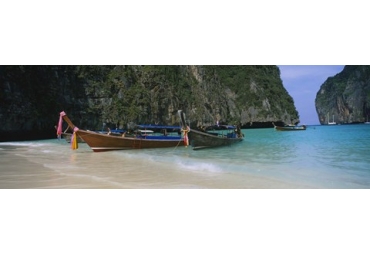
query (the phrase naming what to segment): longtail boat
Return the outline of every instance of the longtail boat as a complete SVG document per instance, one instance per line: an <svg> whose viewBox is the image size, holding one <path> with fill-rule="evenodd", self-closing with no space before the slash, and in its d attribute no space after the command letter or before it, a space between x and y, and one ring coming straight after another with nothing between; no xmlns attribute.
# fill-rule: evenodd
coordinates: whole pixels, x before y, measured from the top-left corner
<svg viewBox="0 0 370 254"><path fill-rule="evenodd" d="M104 134L86 130L81 130L74 125L65 112L60 112L60 118L64 120L74 132L74 136L75 135L83 139L90 147L94 152L97 152L115 150L140 149L155 148L166 148L171 147L184 146L184 141L180 135L175 136L167 135L147 135L147 132L143 133L139 131L129 136L124 133L121 136ZM72 148L75 150L77 145L72 142ZM58 121L61 123L61 120Z"/></svg>
<svg viewBox="0 0 370 254"><path fill-rule="evenodd" d="M306 126L304 125L301 126L293 125L277 126L273 123L275 130L280 131L293 131L306 130Z"/></svg>
<svg viewBox="0 0 370 254"><path fill-rule="evenodd" d="M226 125L219 125L213 126L205 131L201 131L192 129L186 124L185 117L184 113L180 110L178 111L181 121L182 127L186 132L189 144L192 146L193 150L231 145L242 141L244 136L241 132L240 128L234 126ZM210 132L213 128L214 132Z"/></svg>

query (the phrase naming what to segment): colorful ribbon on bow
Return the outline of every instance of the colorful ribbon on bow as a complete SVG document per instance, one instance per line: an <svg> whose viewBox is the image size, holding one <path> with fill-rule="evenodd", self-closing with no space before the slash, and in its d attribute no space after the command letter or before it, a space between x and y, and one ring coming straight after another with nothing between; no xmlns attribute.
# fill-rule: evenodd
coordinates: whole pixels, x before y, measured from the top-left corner
<svg viewBox="0 0 370 254"><path fill-rule="evenodd" d="M74 127L73 133L71 137L71 146L72 150L74 150L78 149L78 145L77 136L76 132L79 130L77 127Z"/></svg>
<svg viewBox="0 0 370 254"><path fill-rule="evenodd" d="M184 137L183 136L184 141L184 145L187 147L189 144L189 142L188 135L187 135L190 130L189 126L187 126L186 129L182 129L182 130Z"/></svg>
<svg viewBox="0 0 370 254"><path fill-rule="evenodd" d="M57 134L59 140L61 138L62 130L63 116L67 115L66 114L63 110L60 114L59 122L57 128Z"/></svg>

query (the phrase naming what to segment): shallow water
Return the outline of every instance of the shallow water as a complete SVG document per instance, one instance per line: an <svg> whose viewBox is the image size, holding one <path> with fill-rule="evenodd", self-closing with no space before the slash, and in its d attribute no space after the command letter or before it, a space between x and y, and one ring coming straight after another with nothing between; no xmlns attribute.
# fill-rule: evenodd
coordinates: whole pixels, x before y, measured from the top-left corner
<svg viewBox="0 0 370 254"><path fill-rule="evenodd" d="M72 150L66 141L58 139L21 142L0 143L0 188L138 188L142 189L159 188L264 188L370 188L370 125L339 125L337 126L309 126L306 131L286 132L279 132L272 129L259 129L243 130L245 140L233 146L195 151L188 147L183 147L160 149L118 151L95 153L85 144L79 144L79 150Z"/></svg>

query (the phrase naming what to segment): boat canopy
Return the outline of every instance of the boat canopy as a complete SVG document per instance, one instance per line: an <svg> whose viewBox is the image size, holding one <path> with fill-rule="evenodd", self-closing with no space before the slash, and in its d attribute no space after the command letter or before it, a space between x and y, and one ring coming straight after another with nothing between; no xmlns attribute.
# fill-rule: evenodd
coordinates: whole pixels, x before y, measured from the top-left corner
<svg viewBox="0 0 370 254"><path fill-rule="evenodd" d="M168 129L179 130L182 128L179 126L174 126L158 125L154 125L148 124L150 125L136 125L138 128L143 129Z"/></svg>
<svg viewBox="0 0 370 254"><path fill-rule="evenodd" d="M147 134L145 135L150 134L154 133L154 131L150 130L138 130L138 132L142 134Z"/></svg>
<svg viewBox="0 0 370 254"><path fill-rule="evenodd" d="M121 134L127 131L124 129L111 129L110 131L113 133L121 133Z"/></svg>
<svg viewBox="0 0 370 254"><path fill-rule="evenodd" d="M214 125L206 127L206 130L231 130L236 129L236 127L231 125Z"/></svg>

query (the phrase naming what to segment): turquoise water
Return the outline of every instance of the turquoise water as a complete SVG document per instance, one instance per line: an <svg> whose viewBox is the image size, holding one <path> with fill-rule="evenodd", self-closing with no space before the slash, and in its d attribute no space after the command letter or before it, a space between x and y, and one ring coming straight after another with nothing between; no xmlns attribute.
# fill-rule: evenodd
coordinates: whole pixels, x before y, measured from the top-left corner
<svg viewBox="0 0 370 254"><path fill-rule="evenodd" d="M258 176L271 177L280 180L295 182L326 188L370 188L370 125L338 125L336 126L309 126L306 131L282 132L271 129L259 129L243 130L246 139L242 142L229 147L195 151L189 149L178 154L177 163L185 167L201 170L229 172L234 171L248 173ZM158 156L157 151L152 151L152 156ZM189 159L183 160L184 155Z"/></svg>
<svg viewBox="0 0 370 254"><path fill-rule="evenodd" d="M271 129L253 129L243 130L246 140L232 146L194 151L189 147L183 147L160 149L118 151L95 153L85 144L81 144L78 150L73 151L65 141L51 140L0 143L0 188L363 188L368 189L370 185L370 125L361 125L313 126L308 126L307 131L281 132Z"/></svg>

